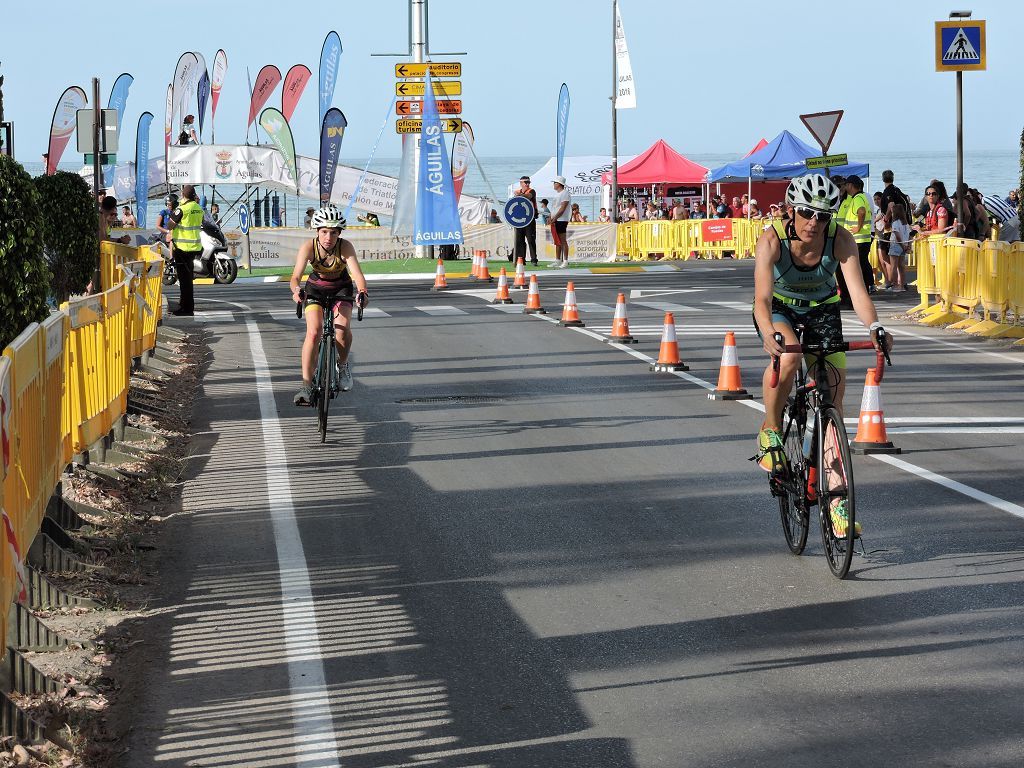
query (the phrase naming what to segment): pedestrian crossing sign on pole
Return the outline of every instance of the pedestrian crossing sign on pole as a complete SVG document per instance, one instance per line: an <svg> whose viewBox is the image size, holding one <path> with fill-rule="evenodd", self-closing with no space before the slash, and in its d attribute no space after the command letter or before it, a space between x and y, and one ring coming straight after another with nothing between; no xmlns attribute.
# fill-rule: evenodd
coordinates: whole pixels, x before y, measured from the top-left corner
<svg viewBox="0 0 1024 768"><path fill-rule="evenodd" d="M936 71L965 71L986 69L985 32L985 20L958 19L953 21L945 21L935 22Z"/></svg>

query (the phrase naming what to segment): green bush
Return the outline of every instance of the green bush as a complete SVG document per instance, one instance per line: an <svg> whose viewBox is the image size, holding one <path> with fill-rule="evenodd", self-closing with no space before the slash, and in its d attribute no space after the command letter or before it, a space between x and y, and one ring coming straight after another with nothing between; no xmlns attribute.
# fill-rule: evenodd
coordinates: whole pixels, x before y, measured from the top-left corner
<svg viewBox="0 0 1024 768"><path fill-rule="evenodd" d="M49 270L43 255L42 223L39 196L30 176L22 166L7 156L0 155L0 349L10 343L29 323L44 320L48 313L46 302L50 280Z"/></svg>
<svg viewBox="0 0 1024 768"><path fill-rule="evenodd" d="M98 215L95 201L85 180L73 173L59 171L49 176L45 175L35 178L35 185L40 197L40 211L42 215L43 250L52 275L51 291L58 304L66 301L71 294L83 292L94 274L98 255Z"/></svg>

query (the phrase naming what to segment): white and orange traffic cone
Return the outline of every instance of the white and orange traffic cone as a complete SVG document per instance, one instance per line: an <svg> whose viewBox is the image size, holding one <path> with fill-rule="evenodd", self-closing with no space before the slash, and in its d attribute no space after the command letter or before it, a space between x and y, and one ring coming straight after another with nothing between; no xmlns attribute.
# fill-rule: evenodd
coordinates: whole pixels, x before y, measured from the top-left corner
<svg viewBox="0 0 1024 768"><path fill-rule="evenodd" d="M448 288L443 260L439 258L437 261L437 265L435 279L432 291L439 291Z"/></svg>
<svg viewBox="0 0 1024 768"><path fill-rule="evenodd" d="M637 343L637 339L631 336L629 331L629 327L624 293L620 292L617 297L615 312L610 337L606 340L610 343L629 344Z"/></svg>
<svg viewBox="0 0 1024 768"><path fill-rule="evenodd" d="M477 277L480 280L485 280L489 282L494 281L489 271L487 259L485 251L481 251L480 262Z"/></svg>
<svg viewBox="0 0 1024 768"><path fill-rule="evenodd" d="M650 366L650 370L659 372L686 371L690 369L682 361L680 357L674 316L672 312L666 312L664 319L664 328L657 362Z"/></svg>
<svg viewBox="0 0 1024 768"><path fill-rule="evenodd" d="M527 301L524 307L524 314L546 314L546 310L541 306L539 290L539 284L536 275L531 275L530 280Z"/></svg>
<svg viewBox="0 0 1024 768"><path fill-rule="evenodd" d="M874 369L868 369L864 389L857 433L850 445L852 452L859 454L870 454L877 453L896 454L901 453L901 449L895 446L887 437L881 400L880 385L876 379Z"/></svg>
<svg viewBox="0 0 1024 768"><path fill-rule="evenodd" d="M471 260L471 267L470 276L475 279L478 274L479 258L478 251L473 250Z"/></svg>
<svg viewBox="0 0 1024 768"><path fill-rule="evenodd" d="M523 257L519 257L517 261L516 270L513 285L513 289L527 289L527 282L525 272L525 263Z"/></svg>
<svg viewBox="0 0 1024 768"><path fill-rule="evenodd" d="M562 316L559 325L565 327L584 327L584 323L580 320L578 310L574 286L574 282L570 281L567 284Z"/></svg>
<svg viewBox="0 0 1024 768"><path fill-rule="evenodd" d="M510 297L506 269L502 267L499 275L496 292L495 296L491 303L494 304L512 304L513 302Z"/></svg>
<svg viewBox="0 0 1024 768"><path fill-rule="evenodd" d="M716 389L708 395L709 399L716 400L729 400L752 399L751 395L742 387L740 370L735 340L735 333L731 331L726 332L718 382Z"/></svg>

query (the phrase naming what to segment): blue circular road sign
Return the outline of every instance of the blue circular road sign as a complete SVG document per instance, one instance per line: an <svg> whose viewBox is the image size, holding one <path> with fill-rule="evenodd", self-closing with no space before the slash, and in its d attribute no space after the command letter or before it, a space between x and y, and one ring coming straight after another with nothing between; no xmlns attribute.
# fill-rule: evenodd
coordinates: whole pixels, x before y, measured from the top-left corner
<svg viewBox="0 0 1024 768"><path fill-rule="evenodd" d="M249 210L246 204L240 205L238 210L239 222L239 227L243 235L244 234L248 234L249 230L250 215Z"/></svg>
<svg viewBox="0 0 1024 768"><path fill-rule="evenodd" d="M520 196L516 196L507 201L503 210L504 220L512 226L516 228L523 228L529 225L534 219L534 208L531 202L528 198Z"/></svg>

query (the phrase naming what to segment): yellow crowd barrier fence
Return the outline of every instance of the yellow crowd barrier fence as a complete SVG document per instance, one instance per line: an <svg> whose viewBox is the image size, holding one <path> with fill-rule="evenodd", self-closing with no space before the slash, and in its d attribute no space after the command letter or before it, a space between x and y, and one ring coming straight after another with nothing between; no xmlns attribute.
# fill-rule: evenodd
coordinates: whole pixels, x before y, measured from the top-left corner
<svg viewBox="0 0 1024 768"><path fill-rule="evenodd" d="M4 541L0 547L0 637L6 638L9 605L21 591L19 572L28 549L39 530L49 500L72 457L107 437L115 423L126 414L132 361L156 347L156 327L161 315L163 259L149 250L104 243L101 255L101 276L105 290L96 295L73 298L43 322L31 324L3 350L0 360L0 432L3 453L0 463L0 505L4 526Z"/></svg>
<svg viewBox="0 0 1024 768"><path fill-rule="evenodd" d="M632 260L646 260L657 258L684 260L692 258L720 257L729 252L737 258L751 258L754 253L754 247L762 231L771 224L765 220L729 219L694 219L679 221L668 220L627 222L617 226L616 253ZM710 224L712 229L719 229L725 222L729 222L727 232L708 233L705 224Z"/></svg>
<svg viewBox="0 0 1024 768"><path fill-rule="evenodd" d="M921 301L910 313L919 313L918 322L931 326L946 326L980 336L1024 339L1024 245L1017 243L1012 244L991 240L981 241L934 235L914 241L914 251L917 267L917 287Z"/></svg>

